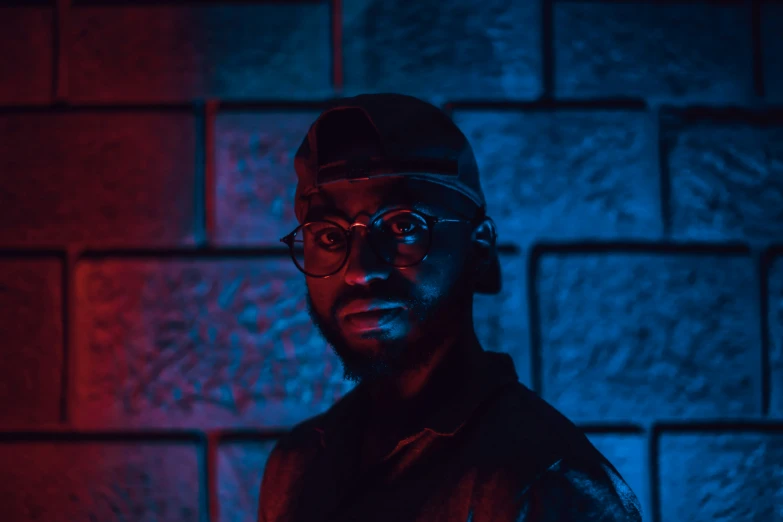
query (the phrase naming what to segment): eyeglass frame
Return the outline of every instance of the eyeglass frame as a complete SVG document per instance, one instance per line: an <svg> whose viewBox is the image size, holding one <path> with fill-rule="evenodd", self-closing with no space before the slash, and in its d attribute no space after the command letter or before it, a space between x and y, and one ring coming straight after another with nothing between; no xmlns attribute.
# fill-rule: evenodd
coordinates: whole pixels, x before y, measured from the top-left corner
<svg viewBox="0 0 783 522"><path fill-rule="evenodd" d="M482 208L474 219L456 219L434 216L417 210L406 208L395 208L384 211L373 219L367 218L368 223L355 221L349 225L347 229L343 226L329 219L318 219L311 221L307 221L299 225L290 233L279 240L289 247L289 253L295 266L306 276L319 279L325 279L332 276L342 270L350 257L353 240L353 229L359 225L370 231L371 226L378 220L388 214L402 211L422 217L427 224L428 230L428 242L427 251L421 259L411 264L398 266L385 260L378 252L372 241L368 237L368 243L371 249L378 259L385 264L397 268L409 268L423 262L429 255L433 239L434 224L449 222L460 222L476 224L486 217ZM305 226L318 222L325 222L335 226L345 233L347 248L343 260L335 270L325 275L316 276L308 273L297 263L294 251L294 236Z"/></svg>

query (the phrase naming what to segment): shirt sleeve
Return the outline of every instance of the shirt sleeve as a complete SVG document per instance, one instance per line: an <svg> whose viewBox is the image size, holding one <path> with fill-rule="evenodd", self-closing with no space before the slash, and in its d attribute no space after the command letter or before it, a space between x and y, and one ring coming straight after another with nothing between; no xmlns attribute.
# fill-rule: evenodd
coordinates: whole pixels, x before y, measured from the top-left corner
<svg viewBox="0 0 783 522"><path fill-rule="evenodd" d="M559 460L544 472L522 495L522 511L516 522L642 522L641 507L637 497L612 466L606 462L598 462L589 465L575 465L563 460Z"/></svg>

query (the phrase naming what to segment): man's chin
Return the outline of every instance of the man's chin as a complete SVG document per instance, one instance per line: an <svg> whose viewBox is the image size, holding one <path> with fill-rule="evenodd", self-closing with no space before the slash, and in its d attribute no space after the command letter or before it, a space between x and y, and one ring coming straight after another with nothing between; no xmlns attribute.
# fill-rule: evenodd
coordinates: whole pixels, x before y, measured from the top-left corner
<svg viewBox="0 0 783 522"><path fill-rule="evenodd" d="M403 353L406 345L405 341L392 343L387 340L366 337L352 342L347 340L331 342L332 349L341 361L344 371L344 379L354 382L370 381L399 374L403 369Z"/></svg>
<svg viewBox="0 0 783 522"><path fill-rule="evenodd" d="M398 373L393 370L387 365L383 363L367 362L362 363L350 362L342 360L343 366L343 379L355 383L364 383L377 381L383 378L392 377Z"/></svg>

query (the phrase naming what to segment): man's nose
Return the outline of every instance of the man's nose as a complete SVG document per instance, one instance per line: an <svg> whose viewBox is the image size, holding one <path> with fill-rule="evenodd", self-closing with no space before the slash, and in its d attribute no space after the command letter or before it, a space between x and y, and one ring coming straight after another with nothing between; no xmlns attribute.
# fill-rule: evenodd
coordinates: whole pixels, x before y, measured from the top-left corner
<svg viewBox="0 0 783 522"><path fill-rule="evenodd" d="M387 279L390 271L392 267L381 260L373 250L368 239L368 229L365 227L354 227L353 232L352 243L349 256L346 262L345 277L345 282L352 286L368 286L372 280Z"/></svg>

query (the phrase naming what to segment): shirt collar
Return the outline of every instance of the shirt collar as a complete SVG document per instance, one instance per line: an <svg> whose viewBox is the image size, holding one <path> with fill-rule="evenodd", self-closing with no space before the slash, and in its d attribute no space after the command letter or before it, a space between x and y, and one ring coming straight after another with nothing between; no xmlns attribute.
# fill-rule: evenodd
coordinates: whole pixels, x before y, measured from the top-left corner
<svg viewBox="0 0 783 522"><path fill-rule="evenodd" d="M425 389L421 400L425 401L424 418L416 432L428 431L441 436L452 436L460 430L479 406L502 387L510 383L519 382L512 358L507 354L482 350L470 358L467 364L469 369L458 372L447 372ZM320 436L322 446L326 447L336 438L344 439L346 434L355 432L363 411L367 407L369 397L365 384L359 384L317 419L314 429ZM457 383L456 375L462 376Z"/></svg>

